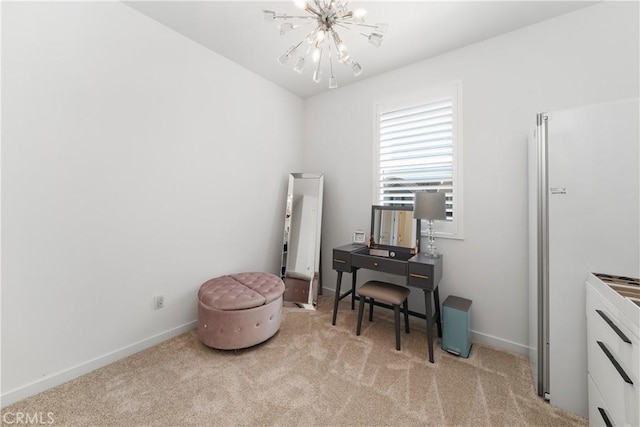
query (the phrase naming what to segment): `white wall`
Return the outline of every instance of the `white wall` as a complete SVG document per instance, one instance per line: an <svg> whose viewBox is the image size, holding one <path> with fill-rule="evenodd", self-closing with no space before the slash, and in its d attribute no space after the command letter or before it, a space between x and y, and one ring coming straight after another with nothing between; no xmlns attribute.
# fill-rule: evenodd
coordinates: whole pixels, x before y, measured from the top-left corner
<svg viewBox="0 0 640 427"><path fill-rule="evenodd" d="M2 386L3 405L66 380L194 326L198 286L208 278L232 272L256 270L278 272L288 174L302 165L302 100L118 2L2 2L2 31ZM152 298L164 293L166 308L153 311Z"/></svg>
<svg viewBox="0 0 640 427"><path fill-rule="evenodd" d="M638 2L605 2L532 26L305 100L305 169L323 172L326 176L323 221L323 259L330 261L332 248L349 242L355 229L369 230L373 182L374 103L396 94L410 94L415 90L458 80L462 82L464 160L464 240L437 239L438 251L444 254L444 272L440 287L441 302L450 294L473 299L472 328L475 332L474 339L526 354L528 339L527 177L526 142L537 112L638 96L639 54ZM336 275L327 261L323 266L323 287L333 289ZM415 289L410 296L410 308L424 312L423 294ZM358 284L371 277L371 273L360 270ZM350 279L347 274L343 290Z"/></svg>

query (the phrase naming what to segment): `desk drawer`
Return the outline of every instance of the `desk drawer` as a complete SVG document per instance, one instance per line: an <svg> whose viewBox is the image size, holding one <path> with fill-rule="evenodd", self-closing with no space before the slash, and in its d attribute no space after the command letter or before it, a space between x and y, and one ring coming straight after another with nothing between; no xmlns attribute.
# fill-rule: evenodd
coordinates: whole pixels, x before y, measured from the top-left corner
<svg viewBox="0 0 640 427"><path fill-rule="evenodd" d="M334 249L333 252L333 269L337 271L350 272L352 268L351 257L352 259L351 253Z"/></svg>
<svg viewBox="0 0 640 427"><path fill-rule="evenodd" d="M363 268L376 271L393 274L407 276L407 262L405 261L397 260L389 258L379 257L368 255L353 254L352 259L352 263L354 267Z"/></svg>
<svg viewBox="0 0 640 427"><path fill-rule="evenodd" d="M433 291L434 289L434 265L424 264L409 262L408 270L409 272L408 281L408 285L414 287L420 288Z"/></svg>

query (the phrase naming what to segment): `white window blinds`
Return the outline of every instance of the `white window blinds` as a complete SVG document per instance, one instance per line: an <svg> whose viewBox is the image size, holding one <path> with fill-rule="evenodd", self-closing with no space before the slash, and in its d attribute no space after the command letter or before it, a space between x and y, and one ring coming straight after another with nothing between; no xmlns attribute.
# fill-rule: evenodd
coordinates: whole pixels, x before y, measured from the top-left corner
<svg viewBox="0 0 640 427"><path fill-rule="evenodd" d="M379 204L384 205L413 204L414 193L418 191L437 190L446 192L447 220L453 220L454 186L454 100L452 96L419 104L378 110L379 127L378 188Z"/></svg>

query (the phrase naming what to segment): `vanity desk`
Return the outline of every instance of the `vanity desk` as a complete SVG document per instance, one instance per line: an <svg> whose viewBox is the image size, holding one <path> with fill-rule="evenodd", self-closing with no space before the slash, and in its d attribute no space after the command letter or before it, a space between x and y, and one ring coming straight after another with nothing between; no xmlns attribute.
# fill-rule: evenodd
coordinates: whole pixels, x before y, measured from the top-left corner
<svg viewBox="0 0 640 427"><path fill-rule="evenodd" d="M416 312L408 311L411 315L426 319L429 362L434 363L433 350L433 327L435 322L437 326L438 337L442 337L442 333L438 287L442 274L443 256L431 257L421 253L414 255L411 251L400 248L396 250L389 250L380 252L365 245L357 244L351 244L333 248L333 269L337 271L337 278L332 325L336 324L339 301L351 294L351 310L355 309L356 278L358 269L362 268L370 270L402 276L406 277L406 284L411 287L423 289L425 298L426 316ZM341 286L343 272L352 273L351 289L341 294ZM432 295L434 300L435 314L432 309L431 300ZM388 305L377 302L375 304L390 308ZM376 255L376 253L385 253L385 256Z"/></svg>

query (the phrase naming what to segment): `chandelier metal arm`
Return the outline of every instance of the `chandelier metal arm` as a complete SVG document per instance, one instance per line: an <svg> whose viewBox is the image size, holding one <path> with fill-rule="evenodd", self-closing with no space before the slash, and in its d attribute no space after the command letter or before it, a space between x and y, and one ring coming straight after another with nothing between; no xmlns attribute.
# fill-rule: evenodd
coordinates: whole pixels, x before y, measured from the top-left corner
<svg viewBox="0 0 640 427"><path fill-rule="evenodd" d="M315 20L316 18L312 16L304 15L293 15L283 14L279 15L275 14L274 19L280 19L284 20L291 19Z"/></svg>
<svg viewBox="0 0 640 427"><path fill-rule="evenodd" d="M345 29L348 30L353 31L353 29L351 28L349 28L340 23L336 23L335 25ZM370 35L361 32L356 33L359 34L363 36L368 38L369 36Z"/></svg>
<svg viewBox="0 0 640 427"><path fill-rule="evenodd" d="M335 24L340 26L346 29L351 30L350 26L364 27L367 28L378 29L378 25L376 25L360 23L349 21L342 22L336 21L336 23Z"/></svg>
<svg viewBox="0 0 640 427"><path fill-rule="evenodd" d="M312 35L316 32L317 32L320 27L320 25L318 25L315 29L310 32L296 44L292 46L286 51L285 55L289 56L306 40ZM308 48L307 52L307 54L309 50ZM306 57L306 52L305 55Z"/></svg>
<svg viewBox="0 0 640 427"><path fill-rule="evenodd" d="M321 13L320 13L307 3L305 6L304 10L305 10L316 15L319 19L320 18L322 17ZM318 8L318 9L322 10L322 7L316 0L315 3Z"/></svg>
<svg viewBox="0 0 640 427"><path fill-rule="evenodd" d="M320 30L321 26L322 25L317 25L314 29L307 34L301 41L300 43L301 43L305 40L310 40L310 38Z"/></svg>
<svg viewBox="0 0 640 427"><path fill-rule="evenodd" d="M334 76L332 62L331 47L331 43L329 42L327 42L328 49L329 55L330 71L332 79Z"/></svg>

